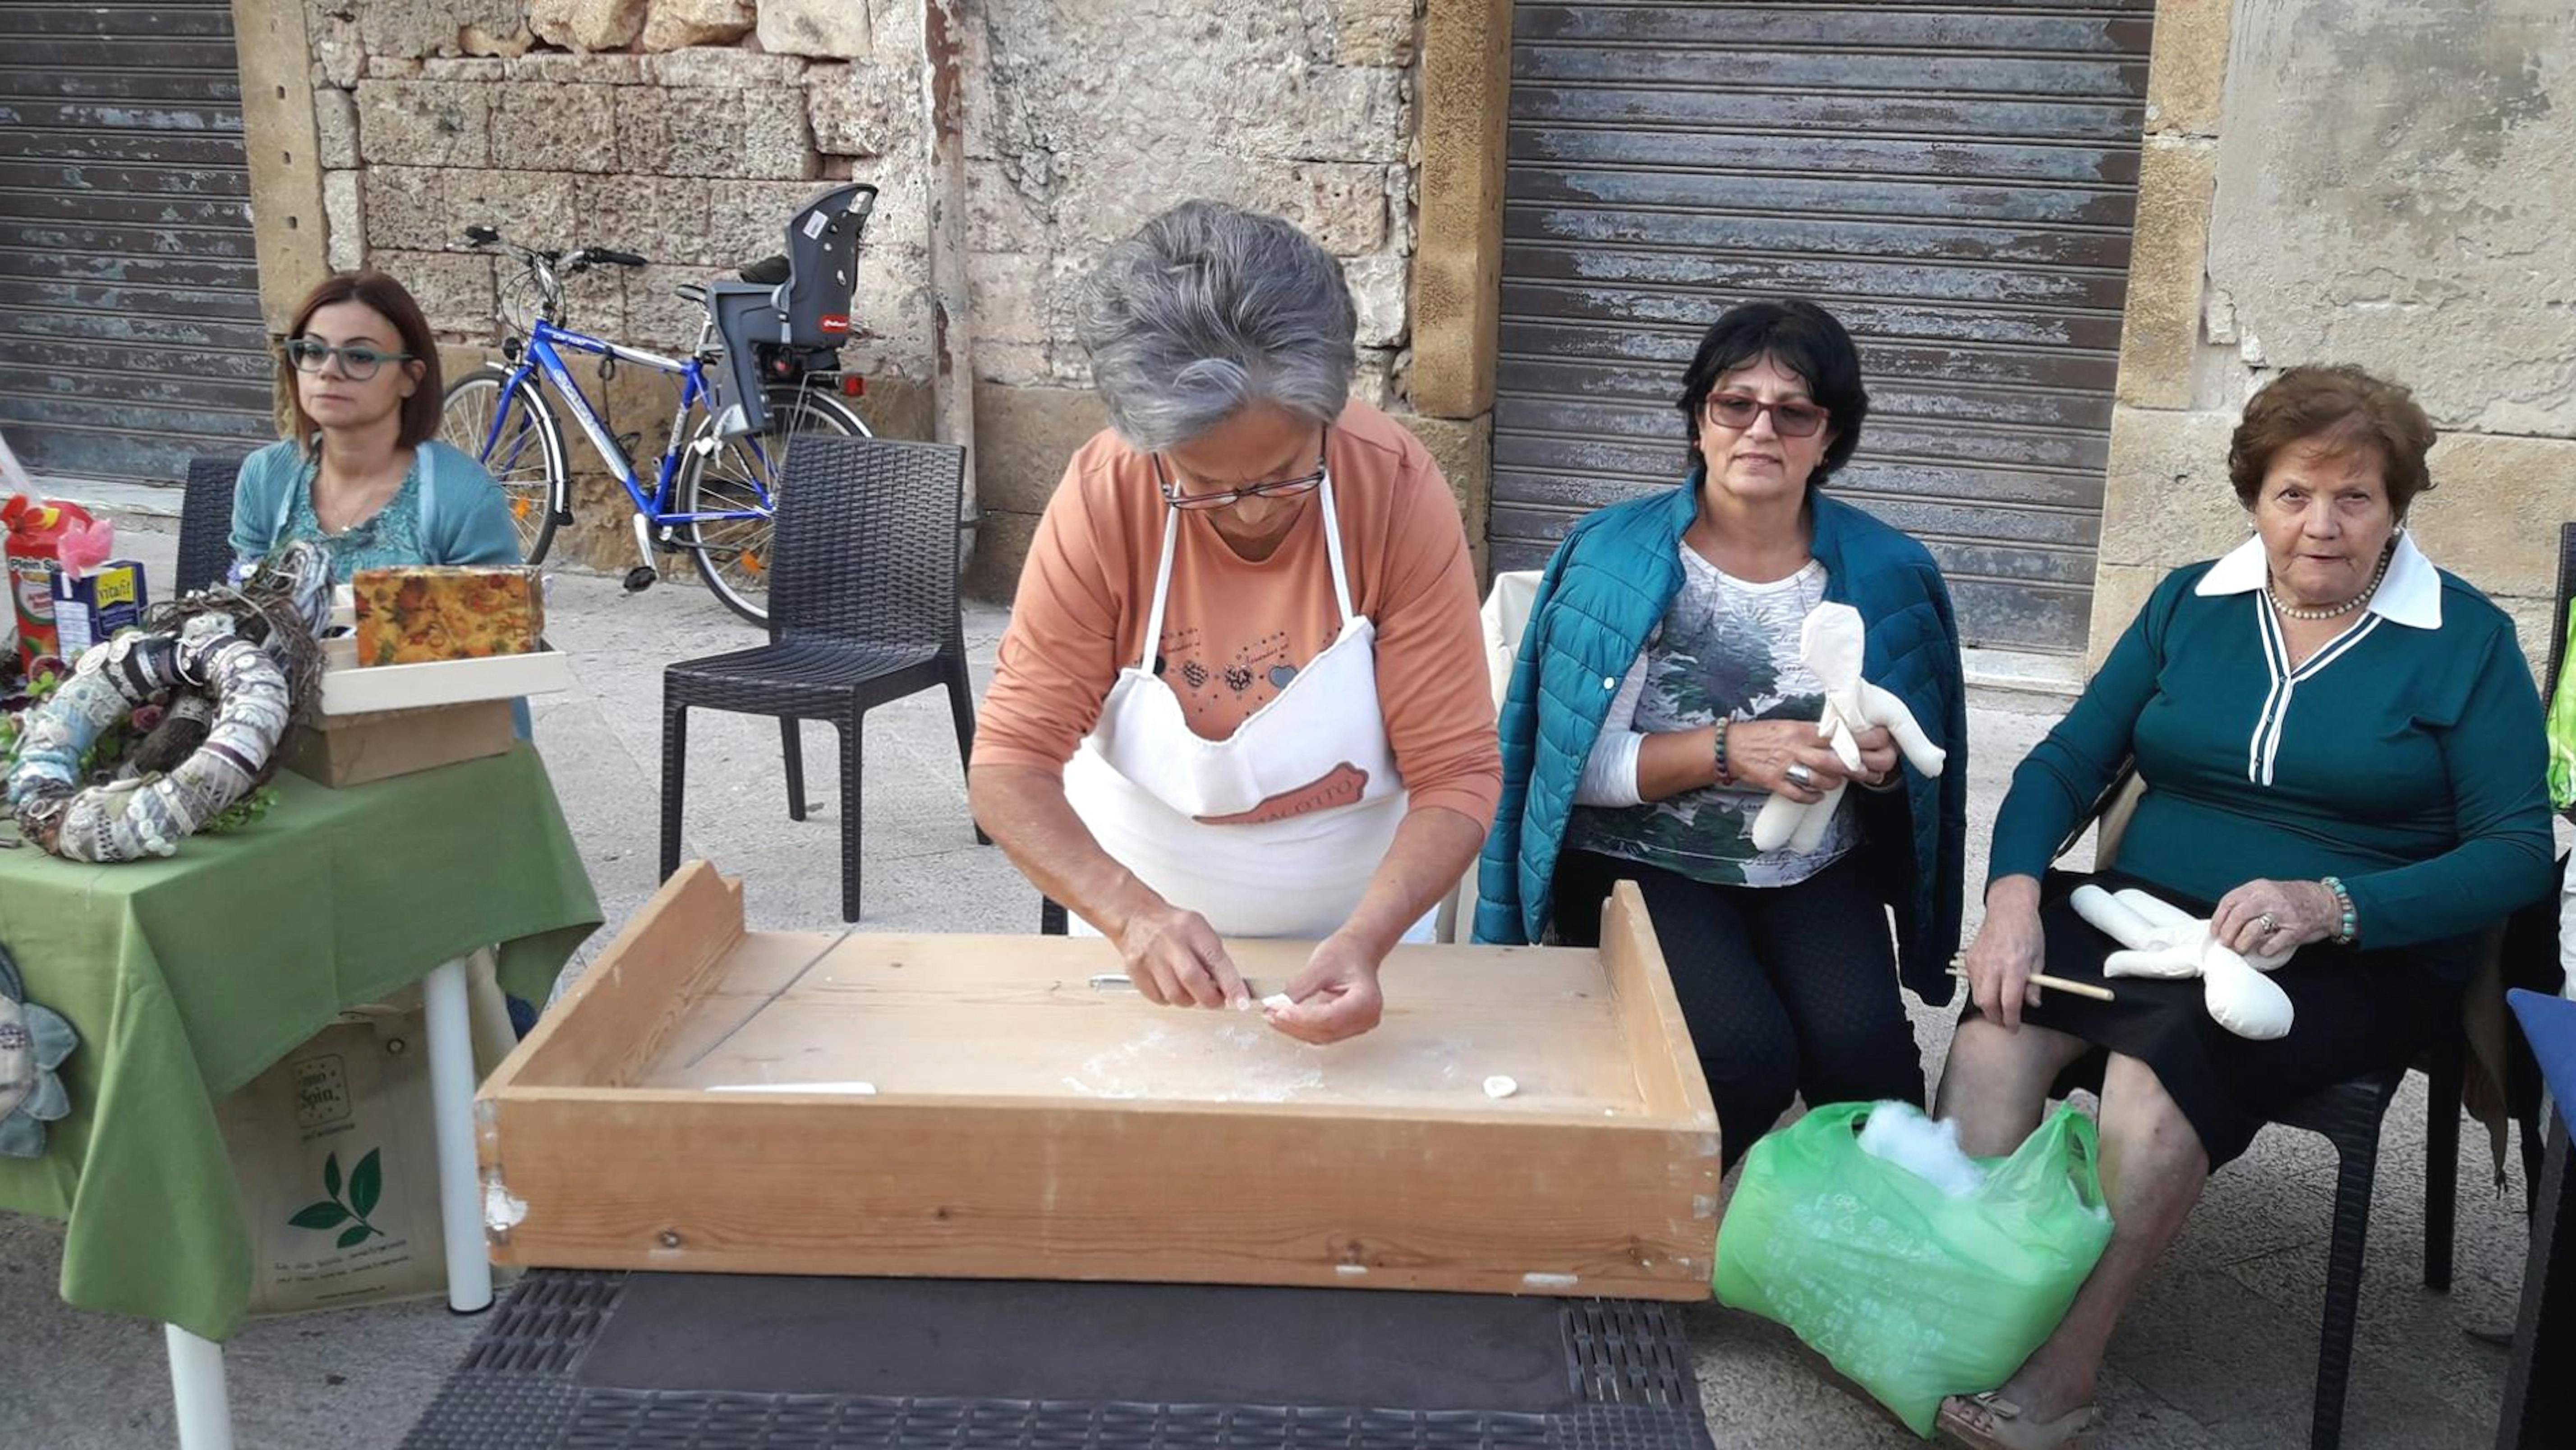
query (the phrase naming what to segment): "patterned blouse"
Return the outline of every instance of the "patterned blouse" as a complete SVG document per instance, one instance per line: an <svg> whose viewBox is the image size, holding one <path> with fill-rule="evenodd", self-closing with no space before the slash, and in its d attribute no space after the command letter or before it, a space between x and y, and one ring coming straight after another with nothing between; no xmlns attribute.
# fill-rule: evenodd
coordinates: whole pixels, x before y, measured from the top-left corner
<svg viewBox="0 0 2576 1450"><path fill-rule="evenodd" d="M1734 579L1684 544L1684 582L1620 691L1601 733L1605 742L1621 731L1664 733L1704 728L1718 720L1820 720L1824 687L1801 659L1802 622L1824 599L1828 572L1816 559L1785 579L1761 584ZM1577 801L1568 826L1566 847L1643 864L1716 885L1763 887L1791 886L1814 875L1858 843L1859 831L1849 796L1840 803L1823 840L1813 852L1758 851L1751 842L1752 822L1769 795L1759 788L1708 786L1636 805L1604 806Z"/></svg>
<svg viewBox="0 0 2576 1450"><path fill-rule="evenodd" d="M307 465L303 478L290 487L289 514L279 544L306 538L320 543L331 556L334 582L347 583L361 569L418 566L427 558L420 536L422 473L419 451L415 451L414 459L394 497L373 516L343 531L333 533L322 527L312 505L313 466Z"/></svg>

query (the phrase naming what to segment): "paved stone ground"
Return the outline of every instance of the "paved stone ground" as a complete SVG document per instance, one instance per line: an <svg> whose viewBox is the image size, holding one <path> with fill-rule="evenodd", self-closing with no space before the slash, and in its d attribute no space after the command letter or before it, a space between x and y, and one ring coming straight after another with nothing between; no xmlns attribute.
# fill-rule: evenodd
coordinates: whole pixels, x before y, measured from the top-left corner
<svg viewBox="0 0 2576 1450"><path fill-rule="evenodd" d="M2305 1440L2335 1163L2322 1140L2274 1128L2217 1180L2119 1335L2104 1390L2111 1446L2265 1449ZM2446 1297L2420 1287L2425 1101L2419 1076L2391 1112L2383 1147L2346 1442L2353 1447L2464 1447L2491 1444L2507 1356L2466 1331L2510 1330L2525 1245L2519 1165L2502 1194L2489 1189L2480 1135L2464 1135L2457 1282ZM555 582L551 632L576 657L578 689L538 703L536 733L614 929L656 885L660 665L748 642L751 634L687 581L626 598L606 579L566 575ZM480 1325L429 1302L255 1322L227 1347L240 1443L261 1450L356 1450L396 1444ZM71 1312L54 1295L61 1232L53 1224L0 1214L0 1446L84 1450L172 1445L168 1391L157 1326ZM995 851L974 847L945 703L929 693L873 713L865 729L865 926L879 930L1034 931L1037 898ZM785 819L776 727L767 721L705 714L693 718L686 823L689 851L744 877L755 926L811 928L837 922L837 797L830 730L809 729L806 755L818 808L802 825ZM1819 1371L1787 1333L1710 1305L1692 1312L1692 1333L1712 1431L1719 1447L1896 1447L1912 1438ZM1989 822L2011 767L2048 726L2044 716L1986 708L1971 719L1972 820ZM966 621L981 686L1004 615L976 607ZM1915 1009L1929 1073L1947 1052L1950 1012ZM142 535L128 552L166 561L169 538ZM1982 874L1981 831L1970 879Z"/></svg>

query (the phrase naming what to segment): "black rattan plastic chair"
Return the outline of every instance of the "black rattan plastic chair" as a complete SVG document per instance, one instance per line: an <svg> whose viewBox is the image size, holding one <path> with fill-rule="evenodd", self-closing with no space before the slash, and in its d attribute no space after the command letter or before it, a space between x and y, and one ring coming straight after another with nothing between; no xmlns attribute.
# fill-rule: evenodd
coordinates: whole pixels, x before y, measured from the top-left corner
<svg viewBox="0 0 2576 1450"><path fill-rule="evenodd" d="M2325 1137L2338 1153L2338 1176L2326 1274L2323 1313L2309 1445L2315 1450L2339 1447L2363 1274L2367 1234L2382 1122L2407 1069L2395 1068L2335 1085L2294 1104L2275 1119L2279 1124L2311 1131ZM2428 1161L2426 1271L2427 1285L2448 1289L2450 1244L2447 1229L2441 1236L2440 1284L2434 1285L2434 1221L2438 1201L2447 1221L2450 1202L2447 1193L2437 1199ZM2440 1123L2448 1118L2454 1170L2459 1111L2455 1070L2448 1113L2437 1096L2427 1104L2431 1138L2441 1138Z"/></svg>
<svg viewBox="0 0 2576 1450"><path fill-rule="evenodd" d="M947 688L962 766L971 754L975 718L958 606L956 542L960 528L964 451L957 446L868 439L797 438L786 461L775 529L770 586L770 644L757 648L670 665L665 674L660 866L666 880L680 863L687 710L698 707L780 718L790 818L807 815L798 721L830 720L840 734L843 919L861 916L861 724L867 710L925 689Z"/></svg>
<svg viewBox="0 0 2576 1450"><path fill-rule="evenodd" d="M219 582L233 563L230 544L233 500L242 457L201 455L190 459L181 510L176 566L166 597L177 597Z"/></svg>

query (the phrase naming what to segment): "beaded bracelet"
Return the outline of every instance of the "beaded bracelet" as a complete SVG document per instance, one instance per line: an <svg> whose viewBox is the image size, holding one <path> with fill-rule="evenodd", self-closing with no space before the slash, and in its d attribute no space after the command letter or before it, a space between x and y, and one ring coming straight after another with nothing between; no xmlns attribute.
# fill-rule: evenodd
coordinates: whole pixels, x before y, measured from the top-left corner
<svg viewBox="0 0 2576 1450"><path fill-rule="evenodd" d="M1721 718L1715 723L1713 739L1714 783L1721 787L1730 787L1735 783L1729 767L1727 755L1727 735L1730 722L1728 718Z"/></svg>
<svg viewBox="0 0 2576 1450"><path fill-rule="evenodd" d="M2349 946L2357 941L2357 916L2356 909L2347 888L2336 876L2325 876L2320 883L2332 894L2339 912L2339 925L2331 939L2335 945Z"/></svg>

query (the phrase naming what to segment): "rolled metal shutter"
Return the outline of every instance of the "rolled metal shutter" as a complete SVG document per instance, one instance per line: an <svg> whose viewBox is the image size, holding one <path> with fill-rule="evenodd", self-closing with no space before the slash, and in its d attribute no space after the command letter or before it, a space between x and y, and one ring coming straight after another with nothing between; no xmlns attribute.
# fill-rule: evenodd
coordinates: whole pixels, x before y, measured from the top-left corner
<svg viewBox="0 0 2576 1450"><path fill-rule="evenodd" d="M260 314L231 11L225 0L69 5L0 0L0 431L32 471L47 478L179 480L192 453L238 453L271 439L271 359Z"/></svg>
<svg viewBox="0 0 2576 1450"><path fill-rule="evenodd" d="M1537 567L1572 522L1594 508L1677 482L1685 464L1679 378L1707 325L1731 304L1758 297L1806 296L1838 315L1859 340L1873 406L1858 452L1833 489L1925 541L1949 578L1968 644L2051 653L2085 647L2138 167L2153 0L2055 0L1978 5L1524 4L1515 11L1491 537L1494 568Z"/></svg>

